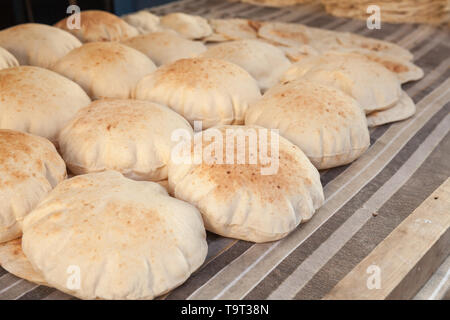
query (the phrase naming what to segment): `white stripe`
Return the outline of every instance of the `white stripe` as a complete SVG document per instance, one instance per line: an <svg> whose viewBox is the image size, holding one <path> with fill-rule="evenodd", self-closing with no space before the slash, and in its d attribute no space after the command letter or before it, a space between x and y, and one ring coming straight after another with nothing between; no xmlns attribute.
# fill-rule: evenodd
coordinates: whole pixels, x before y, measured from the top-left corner
<svg viewBox="0 0 450 320"><path fill-rule="evenodd" d="M446 274L444 278L441 281L437 287L429 298L429 300L434 300L441 289L447 282L450 276L450 269L449 269Z"/></svg>

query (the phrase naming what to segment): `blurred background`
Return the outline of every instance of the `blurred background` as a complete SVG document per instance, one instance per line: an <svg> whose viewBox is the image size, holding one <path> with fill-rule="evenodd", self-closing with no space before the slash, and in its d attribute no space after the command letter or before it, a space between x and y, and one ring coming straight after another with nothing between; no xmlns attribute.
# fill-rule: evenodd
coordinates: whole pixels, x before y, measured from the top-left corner
<svg viewBox="0 0 450 320"><path fill-rule="evenodd" d="M83 10L96 9L105 10L120 15L127 13L154 6L164 4L175 0L0 0L0 29L21 23L34 22L49 24L53 24L67 16L66 11L67 7L72 4L76 4Z"/></svg>

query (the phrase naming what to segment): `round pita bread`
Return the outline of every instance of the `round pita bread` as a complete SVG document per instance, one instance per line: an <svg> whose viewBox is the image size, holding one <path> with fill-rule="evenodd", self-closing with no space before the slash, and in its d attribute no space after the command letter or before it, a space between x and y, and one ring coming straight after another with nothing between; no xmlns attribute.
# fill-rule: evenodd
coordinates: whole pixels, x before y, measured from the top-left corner
<svg viewBox="0 0 450 320"><path fill-rule="evenodd" d="M414 115L416 111L416 107L412 99L408 96L406 92L403 92L401 99L391 108L380 111L375 111L367 115L367 122L369 127L373 127L392 122L399 121L406 119Z"/></svg>
<svg viewBox="0 0 450 320"><path fill-rule="evenodd" d="M1 47L0 48L0 70L17 66L19 66L19 63L15 57L9 52L5 49Z"/></svg>
<svg viewBox="0 0 450 320"><path fill-rule="evenodd" d="M113 14L105 11L93 10L86 10L79 13L80 28L72 28L71 24L74 22L75 14L64 19L56 23L54 26L67 31L77 37L81 42L114 41L120 41L139 34L138 30L123 20ZM70 29L68 26L68 22L71 27Z"/></svg>
<svg viewBox="0 0 450 320"><path fill-rule="evenodd" d="M156 183L130 180L115 171L104 172L77 176L63 182L56 187L25 220L22 248L35 270L39 270L50 285L62 291L83 299L151 299L181 285L204 261L207 253L206 235L201 216L195 207L187 203L169 196L164 188ZM80 282L70 280L77 276Z"/></svg>
<svg viewBox="0 0 450 320"><path fill-rule="evenodd" d="M178 35L175 32L167 31L149 33L128 39L122 43L126 45L138 50L146 55L158 66L165 64L171 63L183 58L192 58L206 51L206 46L201 42L189 40Z"/></svg>
<svg viewBox="0 0 450 320"><path fill-rule="evenodd" d="M201 55L203 57L221 59L234 63L246 70L256 79L261 90L264 91L278 83L280 78L284 74L291 64L282 51L273 45L257 40L238 40L229 42L222 43L209 47L207 51Z"/></svg>
<svg viewBox="0 0 450 320"><path fill-rule="evenodd" d="M18 277L37 284L42 285L48 286L42 274L34 269L24 254L22 250L21 242L21 238L20 238L3 243L0 243L0 266L10 273Z"/></svg>
<svg viewBox="0 0 450 320"><path fill-rule="evenodd" d="M212 19L208 21L215 32L213 34L205 38L205 41L215 42L219 42L231 40L252 39L257 39L257 33L255 29L254 29L250 20L244 19L234 18L236 19Z"/></svg>
<svg viewBox="0 0 450 320"><path fill-rule="evenodd" d="M157 16L146 10L141 10L141 11L123 16L122 19L132 26L138 30L140 34L145 34L147 33L159 31L161 28L159 24L161 19Z"/></svg>
<svg viewBox="0 0 450 320"><path fill-rule="evenodd" d="M88 43L72 51L54 65L53 70L78 83L88 94L93 99L108 98L119 98L123 99L130 98L131 91L141 78L155 70L156 66L149 58L139 51L122 44L115 42L95 42Z"/></svg>
<svg viewBox="0 0 450 320"><path fill-rule="evenodd" d="M301 149L318 169L325 169L342 165L352 162L357 158L369 147L370 141L366 118L358 103L352 98L334 87L300 79L277 85L266 92L262 99L251 105L247 112L245 121L246 125L258 125L268 128L279 129L281 135L291 141Z"/></svg>
<svg viewBox="0 0 450 320"><path fill-rule="evenodd" d="M164 28L170 29L175 31L184 37L188 39L200 39L208 36L212 34L212 29L206 19L202 17L178 12L168 14L160 18L160 25Z"/></svg>
<svg viewBox="0 0 450 320"><path fill-rule="evenodd" d="M45 68L49 68L70 51L81 46L81 42L71 34L58 28L42 24L28 23L14 26L0 31L0 46L11 52L17 59L21 65L31 65Z"/></svg>
<svg viewBox="0 0 450 320"><path fill-rule="evenodd" d="M52 189L61 181L66 178L66 168L64 162L59 155L51 142L44 138L28 134L10 130L0 130L0 243L21 237L22 229L22 222L24 218L39 202Z"/></svg>
<svg viewBox="0 0 450 320"><path fill-rule="evenodd" d="M237 65L223 60L204 58L194 58L190 59L182 59L162 67L140 80L136 87L133 95L136 99L153 101L168 106L183 116L192 124L196 120L202 121L203 129L219 124L242 124L244 119L246 110L249 104L259 99L261 95L256 80L251 77L249 73Z"/></svg>
<svg viewBox="0 0 450 320"><path fill-rule="evenodd" d="M88 105L91 101L87 95L79 85L64 77L56 73L46 69L30 66L21 66L17 67L0 70L0 129L11 129L30 133L45 137L55 143L60 130L76 113L80 109Z"/></svg>
<svg viewBox="0 0 450 320"><path fill-rule="evenodd" d="M310 56L301 60L293 65L283 76L282 81L289 81L295 79L301 78L333 86L341 90L356 99L365 112L369 113L373 111L386 109L397 103L402 94L401 86L395 74L376 62L370 60L360 54L340 52L329 52L319 56Z"/></svg>
<svg viewBox="0 0 450 320"><path fill-rule="evenodd" d="M179 161L172 157L169 166L169 185L175 196L195 205L202 214L206 229L219 235L255 242L264 242L276 240L285 236L301 223L311 218L316 209L322 205L324 198L319 173L300 149L276 133L256 126L217 126L194 135L194 146L191 140L181 143L181 149L187 148L190 152L186 158L194 161ZM241 153L247 160L240 164L236 158L229 162L226 155L228 143L234 143L234 155ZM273 161L263 165L262 157L269 155ZM203 161L195 162L196 153L199 148L203 154L198 153ZM250 154L258 154L257 160L251 163ZM264 172L261 168L270 168L274 169ZM241 138L246 139L244 144L238 142ZM262 144L268 148L265 154L263 150ZM209 155L214 161L205 160ZM251 140L250 136L254 137L253 148ZM217 149L213 144L219 141Z"/></svg>
<svg viewBox="0 0 450 320"><path fill-rule="evenodd" d="M80 110L74 118L61 132L59 139L60 151L68 167L72 173L77 174L104 171L109 169L119 171L127 177L136 180L148 180L159 181L167 178L167 170L166 165L169 159L171 148L176 143L171 140L172 133L176 130L184 130L193 135L191 125L181 116L167 107L146 101L109 99L95 101L89 106Z"/></svg>

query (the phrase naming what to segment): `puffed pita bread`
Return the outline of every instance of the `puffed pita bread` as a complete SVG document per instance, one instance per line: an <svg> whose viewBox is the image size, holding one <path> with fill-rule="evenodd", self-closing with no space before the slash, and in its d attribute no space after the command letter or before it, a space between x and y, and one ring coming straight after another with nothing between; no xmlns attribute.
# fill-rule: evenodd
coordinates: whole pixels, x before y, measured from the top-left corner
<svg viewBox="0 0 450 320"><path fill-rule="evenodd" d="M81 46L81 42L71 34L65 31L48 25L32 23L27 23L14 26L0 31L0 46L6 49L16 57L20 65L31 65L45 68L49 68L70 51Z"/></svg>
<svg viewBox="0 0 450 320"><path fill-rule="evenodd" d="M205 18L199 16L191 15L179 12L171 13L161 17L160 20L160 25L164 28L170 29L175 31L184 37L188 39L200 39L208 36L212 34L212 29L208 22Z"/></svg>
<svg viewBox="0 0 450 320"><path fill-rule="evenodd" d="M9 52L5 49L1 47L0 48L0 70L3 69L12 67L19 66L19 63L15 57Z"/></svg>
<svg viewBox="0 0 450 320"><path fill-rule="evenodd" d="M57 152L53 144L45 138L40 137L16 131L0 129L0 243L15 239L21 236L22 230L22 221L30 212L47 194L51 190L60 182L66 178L66 168L64 162Z"/></svg>
<svg viewBox="0 0 450 320"><path fill-rule="evenodd" d="M179 148L184 149L183 144L187 145L188 155L179 159L190 159L194 161L179 161L173 156L169 165L169 184L176 197L193 204L200 210L207 230L225 236L255 242L264 242L276 240L285 236L303 222L309 220L317 208L323 204L324 198L319 173L300 149L276 133L254 126L235 126L225 125L211 128L195 135L193 141L185 141ZM228 162L226 158L227 146L229 142L234 143L234 161ZM198 149L202 150L203 162L195 162L195 153ZM269 161L265 163L262 159L265 155L277 159L278 167ZM236 156L240 151L247 160L240 164ZM250 154L256 154L256 161L250 162ZM208 156L221 162L204 160ZM272 168L263 174L262 168L268 169ZM215 148L214 141L220 141ZM216 137L217 132L224 138ZM253 147L249 147L254 140ZM245 145L240 143L241 138ZM266 152L262 151L267 146Z"/></svg>
<svg viewBox="0 0 450 320"><path fill-rule="evenodd" d="M246 71L240 67L227 61L207 58L193 58L191 59L182 59L162 67L140 80L135 89L133 95L136 99L153 101L168 106L183 116L193 125L195 120L202 121L203 129L220 124L242 124L248 105L262 97L256 80Z"/></svg>
<svg viewBox="0 0 450 320"><path fill-rule="evenodd" d="M289 140L300 148L318 169L325 169L347 164L355 160L369 147L370 141L366 118L359 104L352 98L334 87L300 79L280 84L272 88L265 93L262 99L251 105L247 112L245 121L246 125L256 125L273 129L279 129L281 135Z"/></svg>
<svg viewBox="0 0 450 320"><path fill-rule="evenodd" d="M279 45L277 45L278 48L283 51L287 58L292 62L297 62L306 57L313 55L319 55L319 52L310 46L309 45L305 45L297 47L291 47Z"/></svg>
<svg viewBox="0 0 450 320"><path fill-rule="evenodd" d="M138 30L120 18L106 11L94 10L88 10L79 12L80 24L80 28L68 28L68 18L70 23L74 19L74 15L68 17L58 22L54 26L70 32L82 42L84 43L88 42L109 41L120 41L139 34Z"/></svg>
<svg viewBox="0 0 450 320"><path fill-rule="evenodd" d="M127 39L123 43L145 54L158 66L170 63L183 58L192 58L206 51L206 46L202 43L198 41L194 41L184 38L174 32L168 31L154 32Z"/></svg>
<svg viewBox="0 0 450 320"><path fill-rule="evenodd" d="M126 21L129 24L134 27L138 30L140 34L145 34L147 33L159 31L161 28L159 24L161 19L156 15L146 10L141 10L141 11L123 16L122 19Z"/></svg>
<svg viewBox="0 0 450 320"><path fill-rule="evenodd" d="M54 65L52 69L79 84L87 93L93 99L108 98L120 98L125 99L130 97L131 91L139 80L156 69L154 63L145 55L139 51L118 42L95 42L88 43L72 51Z"/></svg>
<svg viewBox="0 0 450 320"><path fill-rule="evenodd" d="M209 22L214 31L214 33L203 40L213 42L219 42L232 40L251 39L257 39L257 33L250 20L237 18L232 19L210 19Z"/></svg>
<svg viewBox="0 0 450 320"><path fill-rule="evenodd" d="M234 63L238 65L250 73L257 81L260 88L264 91L277 83L281 77L291 64L282 51L276 47L262 41L246 39L222 43L209 47L207 51L201 55L201 57L221 59Z"/></svg>
<svg viewBox="0 0 450 320"><path fill-rule="evenodd" d="M48 284L64 292L83 299L151 299L181 285L204 261L207 253L206 235L200 213L194 206L169 196L165 189L156 183L130 180L115 171L104 172L77 176L60 183L25 220L22 241L23 251L35 270L41 272ZM67 286L70 274L67 270L77 270L80 277L80 288Z"/></svg>
<svg viewBox="0 0 450 320"><path fill-rule="evenodd" d="M406 92L403 92L401 99L392 107L388 109L380 111L375 111L367 115L367 122L369 127L373 127L392 122L403 120L409 118L415 114L416 108L414 103L412 99L408 96Z"/></svg>
<svg viewBox="0 0 450 320"><path fill-rule="evenodd" d="M34 269L26 257L23 253L21 243L21 238L20 238L3 243L0 243L0 266L10 273L18 277L37 284L42 285L48 286L42 274Z"/></svg>
<svg viewBox="0 0 450 320"><path fill-rule="evenodd" d="M170 137L175 130L183 130L192 135L192 127L183 117L167 107L152 102L126 99L104 99L95 101L89 106L79 111L73 119L61 132L59 138L59 146L61 154L71 172L75 174L81 174L109 170L117 170L129 178L137 180L151 180L156 181L167 179L167 164L169 160L171 148L175 143Z"/></svg>
<svg viewBox="0 0 450 320"><path fill-rule="evenodd" d="M0 70L0 129L11 129L26 132L45 137L55 143L60 130L76 113L80 109L88 105L91 101L87 95L78 84L56 73L46 69L32 66L20 66L11 68Z"/></svg>
<svg viewBox="0 0 450 320"><path fill-rule="evenodd" d="M401 83L405 83L411 81L415 81L423 78L424 74L423 70L410 61L405 59L396 57L388 54L378 53L369 50L363 49L349 49L345 52L351 52L363 55L367 58L382 65L396 75Z"/></svg>
<svg viewBox="0 0 450 320"><path fill-rule="evenodd" d="M317 56L310 56L301 60L293 65L283 76L282 81L289 81L293 79L301 78L325 84L334 86L356 99L366 113L369 113L373 111L386 109L394 105L400 98L402 94L401 86L397 76L380 64L370 60L360 54L339 52L330 52Z"/></svg>

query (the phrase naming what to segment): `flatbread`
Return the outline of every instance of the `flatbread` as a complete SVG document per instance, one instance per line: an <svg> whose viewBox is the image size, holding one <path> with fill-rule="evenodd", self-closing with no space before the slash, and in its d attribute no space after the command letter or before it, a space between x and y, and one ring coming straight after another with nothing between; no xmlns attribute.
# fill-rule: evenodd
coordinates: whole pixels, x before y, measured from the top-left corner
<svg viewBox="0 0 450 320"><path fill-rule="evenodd" d="M87 95L79 85L72 81L56 73L46 69L32 66L21 66L0 70L0 129L11 129L26 132L45 137L55 143L57 142L57 136L62 128L71 120L78 110L88 105L91 101Z"/></svg>
<svg viewBox="0 0 450 320"><path fill-rule="evenodd" d="M160 20L160 25L164 28L170 29L175 31L184 37L188 39L199 39L204 38L212 34L212 29L206 19L200 16L191 15L179 12L171 13L161 17Z"/></svg>
<svg viewBox="0 0 450 320"><path fill-rule="evenodd" d="M146 10L142 10L137 12L123 16L122 19L132 26L138 30L140 34L144 34L152 32L160 31L161 29L160 22L160 18L156 15Z"/></svg>
<svg viewBox="0 0 450 320"><path fill-rule="evenodd" d="M167 179L167 164L169 160L171 149L176 142L172 140L172 133L178 130L182 130L188 134L193 135L192 127L183 117L167 107L152 102L126 99L102 99L94 102L89 106L80 110L74 118L62 131L59 137L59 143L60 151L70 171L75 174L82 174L109 170L117 170L129 178L137 180L149 180L156 181Z"/></svg>
<svg viewBox="0 0 450 320"><path fill-rule="evenodd" d="M408 96L406 92L403 92L401 99L395 105L388 109L380 111L376 111L371 113L367 115L367 122L369 127L373 127L389 123L406 119L414 115L416 110L416 107L412 99Z"/></svg>
<svg viewBox="0 0 450 320"><path fill-rule="evenodd" d="M166 30L167 31L154 32L127 39L123 43L145 54L158 66L174 62L177 60L184 58L193 58L206 51L206 47L202 42L189 40L178 35L177 33Z"/></svg>
<svg viewBox="0 0 450 320"><path fill-rule="evenodd" d="M37 284L42 285L49 286L46 282L42 274L34 269L24 254L22 250L21 242L21 238L20 238L3 243L0 243L0 266L10 273L18 277Z"/></svg>
<svg viewBox="0 0 450 320"><path fill-rule="evenodd" d="M229 61L238 65L250 73L256 79L261 90L264 91L276 84L284 73L290 66L291 64L282 51L276 47L262 41L245 39L247 40L241 40L222 43L209 47L208 50L201 55L203 57L220 59Z"/></svg>
<svg viewBox="0 0 450 320"><path fill-rule="evenodd" d="M28 258L34 269L42 273L46 281L52 286L66 293L84 299L152 299L182 284L205 260L207 253L206 235L201 216L195 207L187 203L169 196L164 188L156 183L130 180L115 171L106 172L77 176L60 183L25 220L22 241L23 252Z"/></svg>
<svg viewBox="0 0 450 320"><path fill-rule="evenodd" d="M116 42L95 42L88 43L72 51L54 65L52 69L58 73L72 80L80 85L92 99L109 98L118 98L125 99L131 97L131 91L139 80L156 69L154 63L145 55L141 52L123 44Z"/></svg>
<svg viewBox="0 0 450 320"><path fill-rule="evenodd" d="M217 126L195 135L194 142L186 141L179 149L188 149L187 159L191 161L179 161L172 157L169 166L169 184L176 197L193 204L200 210L207 230L225 236L255 242L264 242L276 240L284 237L301 223L307 221L322 204L324 199L319 173L300 149L276 133L254 126ZM195 162L197 149L201 149L202 162ZM227 149L234 150L232 161L227 160ZM241 153L247 160L240 164L237 158ZM257 158L254 162L249 161L251 153ZM263 162L264 156L273 159ZM235 143L230 148L226 145L230 143ZM266 147L266 151L261 151Z"/></svg>
<svg viewBox="0 0 450 320"><path fill-rule="evenodd" d="M20 64L19 63L15 57L9 52L5 49L1 47L0 48L0 70L3 69L17 66Z"/></svg>
<svg viewBox="0 0 450 320"><path fill-rule="evenodd" d="M233 40L250 39L257 39L257 33L251 21L247 19L233 18L235 19L213 19L209 20L209 22L214 31L214 33L203 40L210 42L217 42Z"/></svg>
<svg viewBox="0 0 450 320"><path fill-rule="evenodd" d="M56 23L54 26L62 29L71 33L83 43L89 42L106 41L120 41L139 34L138 30L126 22L115 15L105 11L95 10L88 10L79 12L80 24L80 28L74 28L70 29L67 24L68 19L73 19L73 15L62 20Z"/></svg>
<svg viewBox="0 0 450 320"><path fill-rule="evenodd" d="M64 162L57 152L53 144L45 138L10 130L0 130L0 243L15 239L21 236L22 232L22 224L23 220L30 212L47 194L51 190L60 182L66 178L66 168Z"/></svg>
<svg viewBox="0 0 450 320"><path fill-rule="evenodd" d="M310 56L301 60L293 65L283 76L282 81L287 81L300 78L333 86L341 90L356 99L365 112L369 113L373 111L387 109L396 103L400 98L402 91L397 76L381 65L368 59L362 55L353 53L335 52L329 52L322 55L316 56Z"/></svg>
<svg viewBox="0 0 450 320"><path fill-rule="evenodd" d="M14 55L17 59L20 65L31 65L45 68L49 68L70 51L81 46L81 42L70 33L54 27L42 24L31 23L21 24L0 31L0 46L4 48Z"/></svg>
<svg viewBox="0 0 450 320"><path fill-rule="evenodd" d="M223 60L206 58L180 59L172 64L164 65L154 72L141 79L134 90L133 97L137 99L153 101L168 106L183 116L194 126L194 121L202 121L202 128L205 129L218 124L242 124L249 104L259 99L261 95L257 82L247 71L232 63Z"/></svg>
<svg viewBox="0 0 450 320"><path fill-rule="evenodd" d="M304 80L299 79L280 84L272 88L265 93L262 99L252 104L246 113L245 125L257 125L272 129L278 129L281 135L289 140L300 148L318 169L325 169L347 164L353 161L366 151L370 143L368 128L365 116L359 104L352 98L334 87Z"/></svg>

